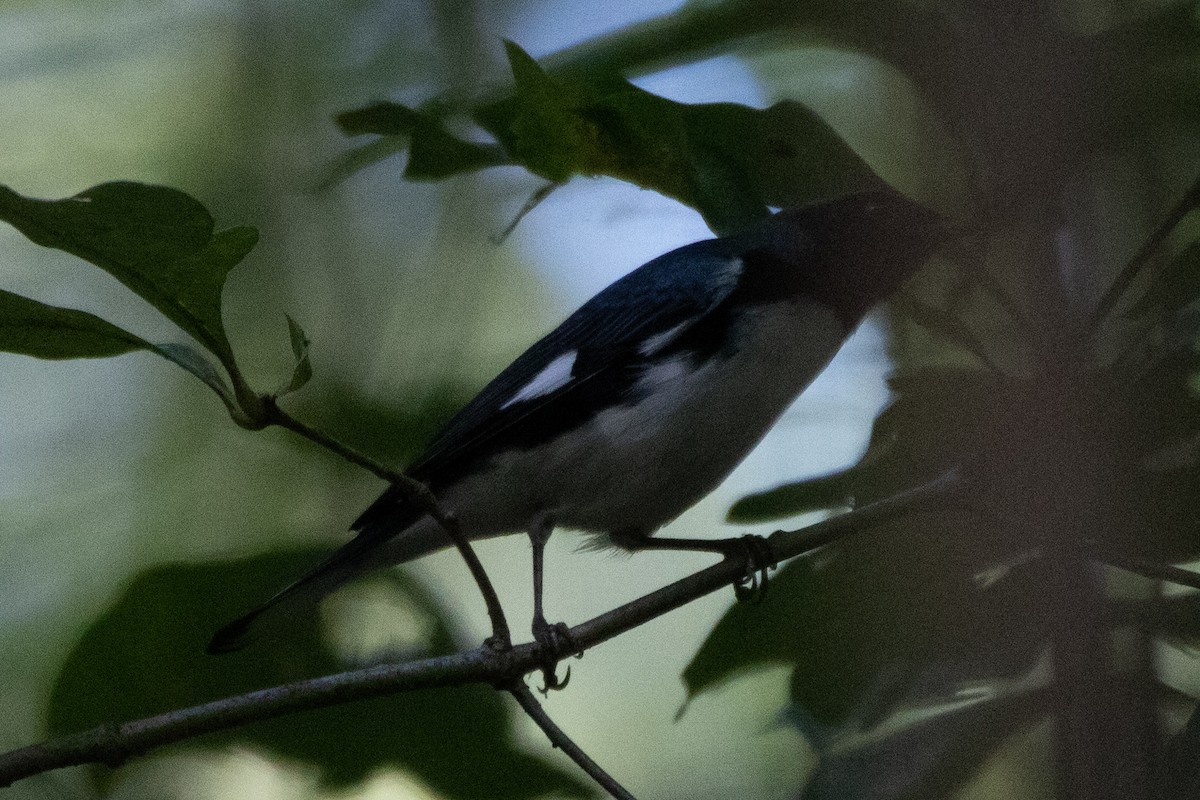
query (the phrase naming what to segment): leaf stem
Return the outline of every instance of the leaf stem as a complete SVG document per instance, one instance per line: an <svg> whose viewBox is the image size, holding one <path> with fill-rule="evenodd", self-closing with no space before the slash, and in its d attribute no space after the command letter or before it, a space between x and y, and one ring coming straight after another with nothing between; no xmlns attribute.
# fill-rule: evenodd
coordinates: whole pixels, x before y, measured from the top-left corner
<svg viewBox="0 0 1200 800"><path fill-rule="evenodd" d="M545 711L522 679L517 678L507 688L525 712L543 731L553 746L563 751L598 784L617 800L637 800L634 796L602 768L563 732Z"/></svg>

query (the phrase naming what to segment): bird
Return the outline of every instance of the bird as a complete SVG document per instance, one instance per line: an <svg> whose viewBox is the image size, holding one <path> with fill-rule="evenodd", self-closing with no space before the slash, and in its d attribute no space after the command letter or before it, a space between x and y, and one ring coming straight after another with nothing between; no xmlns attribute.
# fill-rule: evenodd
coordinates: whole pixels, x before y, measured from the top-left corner
<svg viewBox="0 0 1200 800"><path fill-rule="evenodd" d="M542 603L543 548L555 527L581 531L624 550L681 549L729 553L738 539L673 539L653 534L710 492L741 462L794 400L826 366L872 307L899 289L951 236L945 217L890 188L857 191L810 205L782 209L737 233L688 244L649 261L599 292L507 366L449 421L407 473L426 485L470 540L525 532L534 550L534 639L548 645L564 627L547 624ZM242 648L260 618L269 611L317 601L346 582L371 571L404 563L452 545L443 527L392 485L352 523L354 537L306 574L212 636L207 652L217 654Z"/></svg>

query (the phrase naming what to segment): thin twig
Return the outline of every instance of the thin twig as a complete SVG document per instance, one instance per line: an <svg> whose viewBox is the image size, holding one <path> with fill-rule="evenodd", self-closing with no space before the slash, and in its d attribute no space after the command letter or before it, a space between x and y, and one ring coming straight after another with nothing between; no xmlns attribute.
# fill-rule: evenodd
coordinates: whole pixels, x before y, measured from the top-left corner
<svg viewBox="0 0 1200 800"><path fill-rule="evenodd" d="M1092 316L1091 322L1093 327L1098 326L1121 298L1141 269L1161 246L1170 233L1192 210L1200 205L1200 177L1188 191L1130 260L1100 300Z"/></svg>
<svg viewBox="0 0 1200 800"><path fill-rule="evenodd" d="M511 647L511 635L501 603L492 583L456 518L444 511L433 494L425 484L397 471L388 468L319 431L297 420L279 407L275 398L269 396L263 399L264 418L267 422L287 429L317 444L353 464L363 467L397 488L404 496L433 518L447 534L465 562L484 600L492 629L493 645L503 648Z"/></svg>
<svg viewBox="0 0 1200 800"><path fill-rule="evenodd" d="M381 665L286 684L125 723L106 725L0 755L0 787L53 769L89 763L119 764L130 757L204 734L301 711L418 689L484 683L503 688L522 676L543 667L547 656L536 642L503 650L485 645L465 652L407 663ZM743 578L746 566L740 558L727 559L570 629L561 651L550 654L559 659L606 641ZM774 556L781 561L809 552L839 539L900 516L943 508L960 494L961 480L954 472L921 486L796 531L779 531L767 538Z"/></svg>
<svg viewBox="0 0 1200 800"><path fill-rule="evenodd" d="M544 201L552 192L564 184L560 182L550 182L537 189L525 202L508 225L499 233L490 237L491 242L497 246L503 244L523 219L528 214Z"/></svg>
<svg viewBox="0 0 1200 800"><path fill-rule="evenodd" d="M543 731L553 746L563 751L598 784L617 800L636 800L636 798L592 759L558 727L545 711L522 679L516 679L507 688L525 712Z"/></svg>

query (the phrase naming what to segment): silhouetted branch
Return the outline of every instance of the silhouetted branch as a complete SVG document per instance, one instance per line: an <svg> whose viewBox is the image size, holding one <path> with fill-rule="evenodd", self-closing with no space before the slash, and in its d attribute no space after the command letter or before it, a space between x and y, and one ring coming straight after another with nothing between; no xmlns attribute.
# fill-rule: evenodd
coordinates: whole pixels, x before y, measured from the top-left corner
<svg viewBox="0 0 1200 800"><path fill-rule="evenodd" d="M528 673L542 668L548 655L534 642L505 649L486 645L462 653L399 664L387 664L295 682L120 724L109 724L0 755L0 788L27 777L63 767L92 763L119 764L131 757L205 734L305 710L406 691L481 682L505 689ZM746 571L745 559L729 558L572 628L560 651L547 654L557 660L601 643L742 579ZM775 532L767 540L775 559L792 558L897 517L942 508L959 493L962 481L955 472L921 486L799 530Z"/></svg>
<svg viewBox="0 0 1200 800"><path fill-rule="evenodd" d="M544 732L554 747L563 750L568 756L613 797L619 800L636 800L636 798L593 760L560 729L547 714L523 680L517 679L507 688L526 713Z"/></svg>

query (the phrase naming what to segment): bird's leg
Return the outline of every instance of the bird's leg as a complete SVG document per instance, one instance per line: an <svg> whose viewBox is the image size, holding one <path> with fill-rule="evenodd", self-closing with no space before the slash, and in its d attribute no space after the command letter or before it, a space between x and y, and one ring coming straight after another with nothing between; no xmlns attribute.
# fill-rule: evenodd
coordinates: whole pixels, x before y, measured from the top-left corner
<svg viewBox="0 0 1200 800"><path fill-rule="evenodd" d="M766 591L769 570L777 568L777 561L767 540L763 537L755 535L718 539L701 539L654 537L641 531L624 531L611 534L609 538L617 546L631 552L646 550L669 550L711 552L722 554L726 559L742 559L746 566L746 572L734 585L735 594L739 600L761 600Z"/></svg>
<svg viewBox="0 0 1200 800"><path fill-rule="evenodd" d="M541 647L543 655L542 669L544 683L540 690L544 694L551 690L565 688L570 678L570 666L561 682L556 675L557 654L564 649L575 649L567 626L561 622L550 625L544 616L543 603L544 549L554 526L554 519L543 515L533 522L528 532L532 547L534 606L532 633L535 640Z"/></svg>

